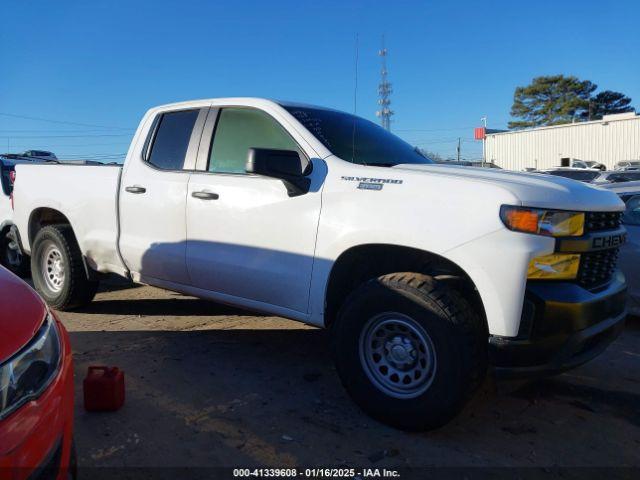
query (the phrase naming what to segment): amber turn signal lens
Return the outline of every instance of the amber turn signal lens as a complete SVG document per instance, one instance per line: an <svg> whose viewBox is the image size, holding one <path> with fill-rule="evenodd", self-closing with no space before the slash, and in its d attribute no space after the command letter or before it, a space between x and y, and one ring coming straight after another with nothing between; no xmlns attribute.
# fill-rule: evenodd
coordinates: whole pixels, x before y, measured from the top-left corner
<svg viewBox="0 0 640 480"><path fill-rule="evenodd" d="M521 207L502 205L500 212L500 216L504 224L511 230L521 232L554 237L567 237L582 236L584 233L585 215L583 212L577 212L554 210L550 210L526 207Z"/></svg>
<svg viewBox="0 0 640 480"><path fill-rule="evenodd" d="M511 229L524 232L534 233L538 233L538 223L539 217L537 212L529 210L516 210L514 209L506 211L505 219Z"/></svg>

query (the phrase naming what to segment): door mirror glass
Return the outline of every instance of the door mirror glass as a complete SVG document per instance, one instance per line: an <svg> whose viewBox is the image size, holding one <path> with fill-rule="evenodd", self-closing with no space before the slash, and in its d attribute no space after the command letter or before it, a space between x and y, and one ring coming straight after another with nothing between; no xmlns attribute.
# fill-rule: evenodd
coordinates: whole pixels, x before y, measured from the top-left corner
<svg viewBox="0 0 640 480"><path fill-rule="evenodd" d="M310 184L310 180L304 176L310 173L311 164L308 159L295 150L285 150L258 148L249 148L245 169L247 173L261 175L279 179L284 182L290 196L300 195L308 192Z"/></svg>

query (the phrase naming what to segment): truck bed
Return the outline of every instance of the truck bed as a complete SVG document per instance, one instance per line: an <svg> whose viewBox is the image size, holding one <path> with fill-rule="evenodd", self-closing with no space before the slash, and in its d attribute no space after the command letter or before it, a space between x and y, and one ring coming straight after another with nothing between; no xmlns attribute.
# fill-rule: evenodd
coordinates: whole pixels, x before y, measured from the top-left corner
<svg viewBox="0 0 640 480"><path fill-rule="evenodd" d="M21 233L22 243L26 253L30 253L32 240L29 228L29 213L37 209L48 208L62 212L72 226L89 267L100 272L111 272L123 274L125 270L117 252L118 223L117 218L117 197L120 173L123 168L119 165L75 165L59 164L33 165L23 164L15 166L17 179L14 191L15 218L18 229Z"/></svg>

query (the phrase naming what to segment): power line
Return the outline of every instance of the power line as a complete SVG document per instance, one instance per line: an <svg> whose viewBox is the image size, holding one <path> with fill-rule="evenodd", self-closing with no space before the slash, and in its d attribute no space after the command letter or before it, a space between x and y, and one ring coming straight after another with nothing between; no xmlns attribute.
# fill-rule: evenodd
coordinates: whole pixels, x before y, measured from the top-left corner
<svg viewBox="0 0 640 480"><path fill-rule="evenodd" d="M18 130L10 129L0 129L0 133L48 133L46 134L53 133L64 133L66 134L81 133L104 132L104 130L49 130L27 129L22 129ZM136 129L132 129L130 131L132 132Z"/></svg>
<svg viewBox="0 0 640 480"><path fill-rule="evenodd" d="M26 139L33 138L37 139L42 138L84 138L107 137L123 137L125 136L130 137L133 135L129 133L124 134L101 134L79 135L34 135L0 135L0 138L21 139Z"/></svg>
<svg viewBox="0 0 640 480"><path fill-rule="evenodd" d="M394 129L395 132L429 132L450 131L454 131L470 129L474 128L476 127L453 127L449 128L427 129Z"/></svg>
<svg viewBox="0 0 640 480"><path fill-rule="evenodd" d="M109 153L97 154L99 153L93 154L69 153L65 154L64 153L60 155L79 157L90 157L94 158L101 157L111 157L122 156L126 156L126 153Z"/></svg>
<svg viewBox="0 0 640 480"><path fill-rule="evenodd" d="M51 123L71 125L89 127L105 129L120 130L132 130L132 128L118 127L99 125L93 124L89 124L77 122L72 122L60 120L48 119L40 117L36 117L14 114L10 113L0 112L0 115L8 117L26 119L30 120L47 122Z"/></svg>
<svg viewBox="0 0 640 480"><path fill-rule="evenodd" d="M12 143L11 145L14 147L22 147L24 146L32 148L37 148L37 145L46 145L51 148L84 147L107 146L125 145L130 142L127 140L122 140L121 142L99 143L68 144L64 144L46 143L48 144L40 143Z"/></svg>
<svg viewBox="0 0 640 480"><path fill-rule="evenodd" d="M458 137L451 137L453 138L449 138L435 139L431 141L423 142L419 142L415 144L417 145L427 145L431 144L448 143L458 142Z"/></svg>

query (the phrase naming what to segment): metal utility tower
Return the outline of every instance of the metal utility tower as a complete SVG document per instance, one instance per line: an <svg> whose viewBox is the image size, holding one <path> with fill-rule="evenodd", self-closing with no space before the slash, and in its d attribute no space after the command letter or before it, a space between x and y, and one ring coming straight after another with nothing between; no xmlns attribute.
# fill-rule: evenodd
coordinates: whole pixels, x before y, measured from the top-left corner
<svg viewBox="0 0 640 480"><path fill-rule="evenodd" d="M389 96L392 92L391 84L387 80L387 73L386 61L387 51L384 45L384 35L382 38L382 48L378 53L382 60L381 79L378 89L379 97L378 103L381 108L375 113L381 120L381 126L387 130L390 130L390 125L391 117L394 113L390 108L391 101Z"/></svg>

